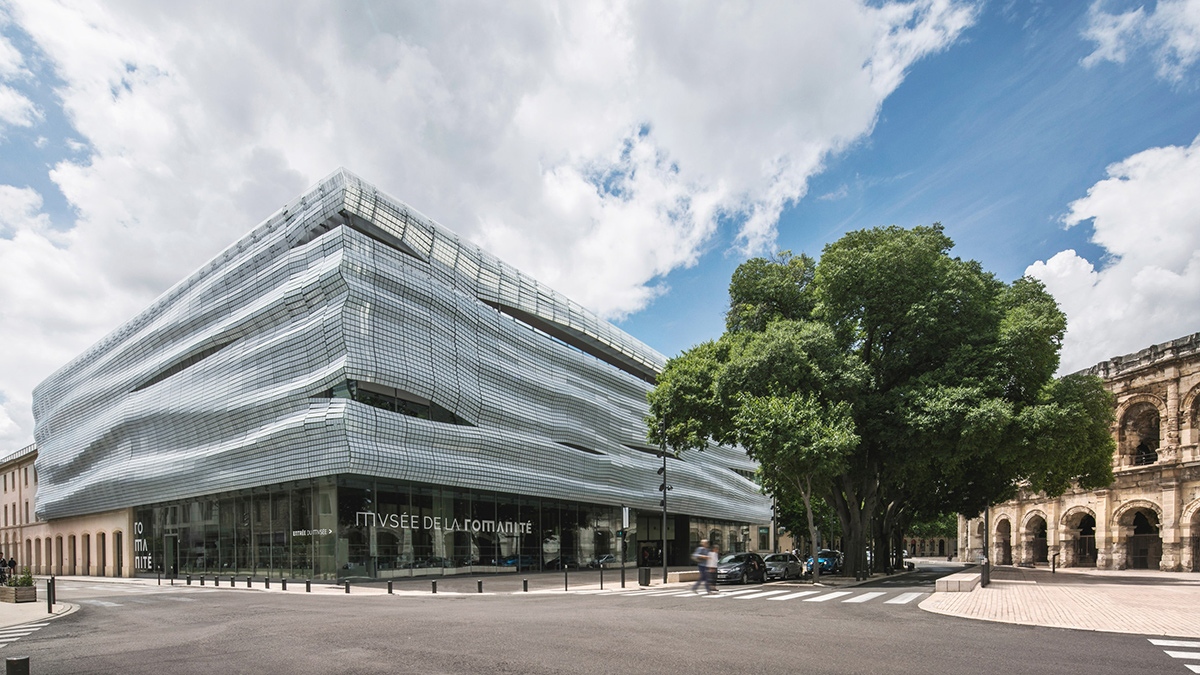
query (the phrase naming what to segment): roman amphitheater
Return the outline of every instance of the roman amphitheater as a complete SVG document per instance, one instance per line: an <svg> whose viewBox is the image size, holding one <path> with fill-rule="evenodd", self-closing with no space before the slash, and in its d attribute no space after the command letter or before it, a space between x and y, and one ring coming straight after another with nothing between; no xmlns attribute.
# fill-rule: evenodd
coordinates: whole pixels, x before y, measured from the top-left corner
<svg viewBox="0 0 1200 675"><path fill-rule="evenodd" d="M990 560L997 565L1055 563L1060 566L1092 566L1103 569L1160 569L1166 571L1200 571L1200 356L1200 332L1101 363L1086 371L1103 378L1116 400L1115 421L1112 430L1118 447L1113 458L1114 482L1108 488L1092 491L1074 490L1052 499L1022 492L1017 499L991 507L988 518L959 519L958 552L960 560L977 560L985 551L985 522L990 523Z"/></svg>

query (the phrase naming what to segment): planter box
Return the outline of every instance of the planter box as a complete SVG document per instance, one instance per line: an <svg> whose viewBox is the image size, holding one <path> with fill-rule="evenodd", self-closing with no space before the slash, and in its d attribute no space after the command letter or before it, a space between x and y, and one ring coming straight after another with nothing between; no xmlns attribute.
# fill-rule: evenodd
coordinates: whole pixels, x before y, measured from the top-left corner
<svg viewBox="0 0 1200 675"><path fill-rule="evenodd" d="M37 599L37 590L36 586L19 587L0 586L0 601L13 603L30 602L35 602Z"/></svg>

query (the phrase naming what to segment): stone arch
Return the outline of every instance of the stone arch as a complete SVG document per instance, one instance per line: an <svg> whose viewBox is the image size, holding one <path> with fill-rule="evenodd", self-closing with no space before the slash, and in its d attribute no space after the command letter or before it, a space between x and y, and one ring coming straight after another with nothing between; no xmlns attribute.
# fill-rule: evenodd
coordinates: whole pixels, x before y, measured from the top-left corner
<svg viewBox="0 0 1200 675"><path fill-rule="evenodd" d="M1076 505L1066 510L1060 518L1059 524L1060 540L1060 552L1063 567L1075 566L1094 567L1098 561L1098 551L1096 539L1097 517L1093 509L1084 505Z"/></svg>
<svg viewBox="0 0 1200 675"><path fill-rule="evenodd" d="M1065 526L1077 520L1083 515L1089 515L1095 518L1096 514L1091 508L1085 505L1076 505L1064 511L1059 521L1059 526Z"/></svg>
<svg viewBox="0 0 1200 675"><path fill-rule="evenodd" d="M1190 389L1180 400L1180 408L1181 444L1187 445L1200 442L1200 383Z"/></svg>
<svg viewBox="0 0 1200 675"><path fill-rule="evenodd" d="M1180 522L1183 545L1181 550L1182 556L1182 569L1200 573L1200 498L1196 498L1182 509Z"/></svg>
<svg viewBox="0 0 1200 675"><path fill-rule="evenodd" d="M1152 501L1141 499L1135 499L1123 504L1114 511L1113 519L1114 541L1114 557L1117 569L1160 569L1163 549L1161 535L1162 520L1163 516L1161 507Z"/></svg>
<svg viewBox="0 0 1200 675"><path fill-rule="evenodd" d="M1160 506L1150 500L1136 499L1124 503L1115 510L1113 516L1113 522L1119 525L1124 523L1131 511L1142 509L1147 509L1154 512L1160 523L1162 520L1162 510Z"/></svg>
<svg viewBox="0 0 1200 675"><path fill-rule="evenodd" d="M1119 466L1142 466L1156 463L1166 426L1167 412L1165 402L1159 397L1149 394L1141 393L1130 397L1119 405L1116 412Z"/></svg>
<svg viewBox="0 0 1200 675"><path fill-rule="evenodd" d="M1040 517L1045 523L1049 523L1049 518L1045 511L1038 509L1034 509L1027 512L1021 519L1021 531L1028 529L1031 518Z"/></svg>
<svg viewBox="0 0 1200 675"><path fill-rule="evenodd" d="M1025 563L1043 563L1048 562L1048 547L1049 519L1044 510L1034 509L1024 515L1019 533L1020 541L1020 562Z"/></svg>
<svg viewBox="0 0 1200 675"><path fill-rule="evenodd" d="M1010 565L1013 563L1012 556L1012 520L1007 514L999 517L994 527L994 559L996 564L1003 565Z"/></svg>

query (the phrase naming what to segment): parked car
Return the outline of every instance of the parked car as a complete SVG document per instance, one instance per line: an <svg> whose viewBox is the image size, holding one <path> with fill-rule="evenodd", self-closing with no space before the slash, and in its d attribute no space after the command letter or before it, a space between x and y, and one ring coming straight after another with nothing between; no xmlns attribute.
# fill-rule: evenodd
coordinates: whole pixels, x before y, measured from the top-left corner
<svg viewBox="0 0 1200 675"><path fill-rule="evenodd" d="M828 549L822 549L818 551L818 559L820 566L820 572L823 574L830 574L838 572L841 568L842 557L840 552ZM805 560L805 572L811 574L813 567L811 553Z"/></svg>
<svg viewBox="0 0 1200 675"><path fill-rule="evenodd" d="M804 565L798 557L790 553L778 553L765 556L764 561L766 568L766 576L767 580L780 579L784 580L801 577L804 572Z"/></svg>
<svg viewBox="0 0 1200 675"><path fill-rule="evenodd" d="M751 552L725 554L718 561L716 578L717 582L727 581L731 582L748 583L752 580L762 584L766 578L766 564L759 555Z"/></svg>
<svg viewBox="0 0 1200 675"><path fill-rule="evenodd" d="M588 566L594 568L616 564L618 561L617 556L613 554L604 554L589 562Z"/></svg>

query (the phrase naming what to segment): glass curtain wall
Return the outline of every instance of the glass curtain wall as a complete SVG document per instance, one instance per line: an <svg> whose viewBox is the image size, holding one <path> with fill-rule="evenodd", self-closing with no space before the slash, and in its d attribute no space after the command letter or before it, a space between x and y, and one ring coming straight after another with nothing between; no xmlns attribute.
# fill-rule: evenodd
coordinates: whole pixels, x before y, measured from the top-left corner
<svg viewBox="0 0 1200 675"><path fill-rule="evenodd" d="M497 574L621 564L621 508L408 483L357 476L341 476L135 508L135 548L137 573L144 575L197 575L332 580L350 578L376 579L490 573ZM676 548L704 533L719 543L738 541L741 525L678 516L682 529ZM637 565L638 543L636 511L626 532L625 565Z"/></svg>

